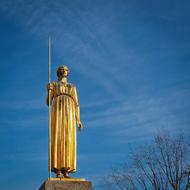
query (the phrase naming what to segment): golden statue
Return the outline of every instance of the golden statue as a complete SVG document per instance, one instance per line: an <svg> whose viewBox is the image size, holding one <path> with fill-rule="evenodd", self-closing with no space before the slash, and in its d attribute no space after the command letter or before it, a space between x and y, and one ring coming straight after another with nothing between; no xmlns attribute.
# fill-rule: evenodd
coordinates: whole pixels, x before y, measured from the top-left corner
<svg viewBox="0 0 190 190"><path fill-rule="evenodd" d="M48 91L47 104L52 106L51 107L50 137L51 141L50 142L50 166L49 170L56 173L58 178L64 177L68 177L68 174L76 171L76 123L79 129L84 128L80 120L80 110L78 100L76 87L74 85L67 82L67 78L70 72L67 66L63 65L65 66L60 66L57 70L58 82L53 82L48 84Z"/></svg>

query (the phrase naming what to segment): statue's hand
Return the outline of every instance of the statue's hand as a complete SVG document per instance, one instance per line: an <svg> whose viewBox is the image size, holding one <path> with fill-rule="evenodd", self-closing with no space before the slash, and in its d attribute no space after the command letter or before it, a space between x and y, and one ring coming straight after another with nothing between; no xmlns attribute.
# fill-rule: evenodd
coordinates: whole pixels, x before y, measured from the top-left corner
<svg viewBox="0 0 190 190"><path fill-rule="evenodd" d="M47 87L48 93L48 97L47 95L46 102L49 107L52 103L53 95L54 86L53 83L48 83Z"/></svg>
<svg viewBox="0 0 190 190"><path fill-rule="evenodd" d="M78 129L81 130L83 129L83 126L80 120L78 123L77 121Z"/></svg>
<svg viewBox="0 0 190 190"><path fill-rule="evenodd" d="M53 90L54 88L53 84L51 83L50 82L47 86L47 90L50 91L48 90Z"/></svg>

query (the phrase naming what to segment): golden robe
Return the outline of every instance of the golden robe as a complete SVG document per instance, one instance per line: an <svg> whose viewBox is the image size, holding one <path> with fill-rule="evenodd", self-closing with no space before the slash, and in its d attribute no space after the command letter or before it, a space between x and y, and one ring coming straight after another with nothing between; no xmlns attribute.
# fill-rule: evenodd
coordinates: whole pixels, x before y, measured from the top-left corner
<svg viewBox="0 0 190 190"><path fill-rule="evenodd" d="M49 88L52 101L51 118L51 171L55 172L60 171L75 172L76 170L76 122L80 120L80 113L76 88L74 85L68 83L58 82L51 83Z"/></svg>

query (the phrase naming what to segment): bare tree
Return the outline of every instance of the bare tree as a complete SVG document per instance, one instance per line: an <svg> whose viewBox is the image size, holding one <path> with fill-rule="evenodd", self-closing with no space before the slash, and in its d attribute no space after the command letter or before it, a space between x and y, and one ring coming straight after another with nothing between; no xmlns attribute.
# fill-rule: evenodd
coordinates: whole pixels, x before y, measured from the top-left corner
<svg viewBox="0 0 190 190"><path fill-rule="evenodd" d="M188 145L185 141L182 136L172 137L168 134L159 134L154 137L154 143L140 148L139 151L134 153L132 157L132 164L129 166L125 165L124 167L118 169L113 170L104 180L104 189L107 190L186 190L190 189L190 165L188 165L189 161L189 149Z"/></svg>

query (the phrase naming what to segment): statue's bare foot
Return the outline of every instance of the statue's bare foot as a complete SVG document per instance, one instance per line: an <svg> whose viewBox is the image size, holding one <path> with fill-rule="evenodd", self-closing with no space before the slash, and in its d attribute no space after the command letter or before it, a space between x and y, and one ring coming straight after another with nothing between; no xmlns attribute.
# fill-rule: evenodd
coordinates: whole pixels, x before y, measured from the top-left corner
<svg viewBox="0 0 190 190"><path fill-rule="evenodd" d="M65 178L70 178L67 172L65 172L64 175Z"/></svg>
<svg viewBox="0 0 190 190"><path fill-rule="evenodd" d="M65 176L60 172L58 172L56 177L59 178L63 178Z"/></svg>

